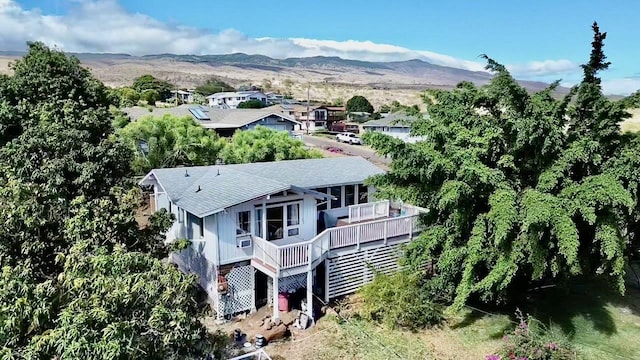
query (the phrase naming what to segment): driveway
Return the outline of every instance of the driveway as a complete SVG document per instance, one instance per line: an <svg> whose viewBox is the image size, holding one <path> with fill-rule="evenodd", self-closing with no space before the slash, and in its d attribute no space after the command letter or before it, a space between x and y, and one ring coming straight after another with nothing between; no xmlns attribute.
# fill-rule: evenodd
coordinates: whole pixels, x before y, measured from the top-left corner
<svg viewBox="0 0 640 360"><path fill-rule="evenodd" d="M307 146L321 150L326 153L328 152L334 155L359 156L364 158L384 169L387 170L390 163L391 159L376 154L374 150L365 145L353 145L344 143L340 143L333 139L317 136L303 135L302 140ZM341 152L330 152L327 148L336 148L341 150Z"/></svg>

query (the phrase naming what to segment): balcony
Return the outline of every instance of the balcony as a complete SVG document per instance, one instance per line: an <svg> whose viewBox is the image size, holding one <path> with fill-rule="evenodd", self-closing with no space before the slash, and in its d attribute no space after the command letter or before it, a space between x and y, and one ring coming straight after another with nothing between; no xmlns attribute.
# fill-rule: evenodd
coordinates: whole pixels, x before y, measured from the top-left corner
<svg viewBox="0 0 640 360"><path fill-rule="evenodd" d="M398 208L391 207L389 201L381 201L372 203L350 206L349 211L349 217L338 222L337 226L325 230L310 240L284 245L278 245L258 237L253 236L253 263L274 274L278 274L285 269L290 275L292 270L306 271L311 269L324 260L326 255L332 250L347 248L359 249L362 245L377 242L385 245L389 239L404 237L409 239L420 230L418 226L418 215L425 210L404 204Z"/></svg>

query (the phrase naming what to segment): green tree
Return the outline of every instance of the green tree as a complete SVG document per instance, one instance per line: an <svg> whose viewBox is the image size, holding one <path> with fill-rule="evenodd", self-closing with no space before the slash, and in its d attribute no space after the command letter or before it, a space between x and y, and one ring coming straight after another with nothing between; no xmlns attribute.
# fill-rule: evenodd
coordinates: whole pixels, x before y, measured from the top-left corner
<svg viewBox="0 0 640 360"><path fill-rule="evenodd" d="M605 34L594 24L594 38L591 58L584 67L584 80L561 101L551 95L557 83L542 92L531 95L514 80L505 67L488 58L487 69L496 73L489 85L478 88L470 83L462 83L452 91L431 90L427 96L429 117L412 124L412 134L425 137L430 140L410 145L377 133L366 134L366 140L381 153L392 157L391 170L385 175L375 177L371 180L383 196L403 199L431 210L421 218L426 230L407 249L407 262L417 267L431 259L437 261L438 275L435 280L441 284L441 294L455 299L454 308L461 307L471 296L489 302L504 301L536 284L571 280L577 276L609 278L618 290L623 292L625 258L637 219L627 214L637 214L637 170L628 168L637 163L638 143L620 134L619 123L629 116L619 104L610 101L603 96L597 74L608 66L602 51Z"/></svg>
<svg viewBox="0 0 640 360"><path fill-rule="evenodd" d="M198 124L192 119L188 117L178 117L166 114L161 117L147 117L131 123L124 127L119 133L124 141L135 154L132 164L132 168L136 174L142 175L155 168L175 167L181 165L193 166L214 164L218 157L219 153L225 145L225 141L219 138L215 132L206 129Z"/></svg>
<svg viewBox="0 0 640 360"><path fill-rule="evenodd" d="M237 106L237 108L242 109L258 109L263 108L267 105L265 103L257 99L251 99L246 101L240 102Z"/></svg>
<svg viewBox="0 0 640 360"><path fill-rule="evenodd" d="M235 88L234 88L225 82L217 78L210 78L205 83L200 85L195 88L196 93L206 96L216 93L220 92L235 91Z"/></svg>
<svg viewBox="0 0 640 360"><path fill-rule="evenodd" d="M364 97L359 95L357 95L352 97L347 101L346 106L346 110L348 113L355 112L360 112L373 113L374 109L370 102Z"/></svg>
<svg viewBox="0 0 640 360"><path fill-rule="evenodd" d="M140 94L141 94L146 90L153 90L157 91L160 97L160 100L165 100L171 97L171 93L174 89L174 85L165 80L158 79L151 75L147 74L139 77L135 79L132 88Z"/></svg>
<svg viewBox="0 0 640 360"><path fill-rule="evenodd" d="M63 262L63 271L54 279L41 282L34 278L27 264L14 267L4 266L0 275L0 319L0 358L135 359L196 359L214 353L220 356L222 336L211 336L197 319L202 314L194 299L197 292L194 275L183 275L179 270L143 253L126 252L121 246L110 250L102 248L95 249L86 242L80 242L66 255L59 256L58 261Z"/></svg>
<svg viewBox="0 0 640 360"><path fill-rule="evenodd" d="M134 218L142 196L130 178L131 150L117 138L112 126L111 98L106 88L79 64L78 60L38 43L31 43L27 54L13 65L13 75L0 77L0 216L0 325L0 358L93 358L104 359L201 357L212 341L197 320L194 305L195 280L163 265L156 259L166 255L161 236L170 226L170 216L159 211L143 229Z"/></svg>
<svg viewBox="0 0 640 360"><path fill-rule="evenodd" d="M113 105L116 107L129 107L137 105L141 97L139 93L135 90L129 87L122 87L120 88L115 88L109 89L108 95L111 103Z"/></svg>
<svg viewBox="0 0 640 360"><path fill-rule="evenodd" d="M143 100L146 101L148 105L154 106L156 102L160 100L160 95L158 91L154 89L149 89L144 91L143 91L140 97L142 101Z"/></svg>
<svg viewBox="0 0 640 360"><path fill-rule="evenodd" d="M261 126L257 126L254 130L237 131L231 139L230 143L225 146L220 155L222 160L227 164L238 163L262 162L323 157L318 152L306 149L302 141L294 139L290 136L288 132L274 130Z"/></svg>

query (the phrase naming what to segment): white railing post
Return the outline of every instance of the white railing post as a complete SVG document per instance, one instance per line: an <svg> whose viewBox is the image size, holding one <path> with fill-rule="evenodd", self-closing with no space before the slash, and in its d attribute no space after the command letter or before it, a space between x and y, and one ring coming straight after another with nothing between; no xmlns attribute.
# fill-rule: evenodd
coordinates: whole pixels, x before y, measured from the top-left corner
<svg viewBox="0 0 640 360"><path fill-rule="evenodd" d="M383 232L383 241L384 245L387 245L387 241L388 223L389 223L388 221L384 221Z"/></svg>
<svg viewBox="0 0 640 360"><path fill-rule="evenodd" d="M360 239L361 227L359 224L356 228L356 245L358 250L360 250Z"/></svg>

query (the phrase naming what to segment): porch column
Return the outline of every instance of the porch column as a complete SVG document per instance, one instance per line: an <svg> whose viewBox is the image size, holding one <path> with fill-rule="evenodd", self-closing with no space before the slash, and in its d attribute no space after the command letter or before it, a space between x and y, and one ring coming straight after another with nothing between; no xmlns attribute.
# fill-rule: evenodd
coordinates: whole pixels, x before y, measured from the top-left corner
<svg viewBox="0 0 640 360"><path fill-rule="evenodd" d="M307 314L312 321L313 321L313 272L314 271L311 270L307 271L307 292L306 296L307 310Z"/></svg>
<svg viewBox="0 0 640 360"><path fill-rule="evenodd" d="M263 239L268 240L267 227L267 223L266 204L266 199L263 199L262 204L262 219L261 223L262 227L262 235Z"/></svg>
<svg viewBox="0 0 640 360"><path fill-rule="evenodd" d="M278 297L279 293L278 275L276 274L273 278L273 319L279 318L279 301Z"/></svg>

